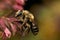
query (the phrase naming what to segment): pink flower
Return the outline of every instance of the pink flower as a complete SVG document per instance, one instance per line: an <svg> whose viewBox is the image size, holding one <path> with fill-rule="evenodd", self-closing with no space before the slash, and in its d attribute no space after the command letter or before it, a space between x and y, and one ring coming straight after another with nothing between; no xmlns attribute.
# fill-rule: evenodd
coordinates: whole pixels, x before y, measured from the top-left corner
<svg viewBox="0 0 60 40"><path fill-rule="evenodd" d="M9 29L7 28L5 28L4 32L6 36L6 37L10 38L11 37L11 33Z"/></svg>
<svg viewBox="0 0 60 40"><path fill-rule="evenodd" d="M8 7L10 8L10 7L13 8L14 10L23 10L23 7L25 3L25 0L2 0L0 3L0 4L2 3L2 5L0 5L0 9L2 10L2 9L4 9ZM5 4L7 4L6 6ZM9 6L11 6L9 7ZM1 6L2 6L2 7Z"/></svg>
<svg viewBox="0 0 60 40"><path fill-rule="evenodd" d="M2 17L0 18L0 29L2 29L3 30L3 33L2 34L4 35L2 36L3 40L6 40L7 38L10 38L13 33L13 37L16 33L17 32L17 26L21 30L21 28L19 23L15 21L20 21L19 20L13 17L13 18ZM14 10L23 10L23 7L25 3L25 0L2 0L2 2L0 2L0 10L3 10L6 9L8 7L10 8L11 7L11 8L13 8ZM8 4L8 5L5 5L5 4ZM9 6L10 6L10 7ZM10 29L9 29L10 28Z"/></svg>
<svg viewBox="0 0 60 40"><path fill-rule="evenodd" d="M16 0L16 3L20 3L18 4L23 5L25 4L25 0Z"/></svg>
<svg viewBox="0 0 60 40"><path fill-rule="evenodd" d="M16 10L23 10L23 6L22 6L15 4L14 6L13 4L13 9Z"/></svg>
<svg viewBox="0 0 60 40"><path fill-rule="evenodd" d="M2 18L0 18L0 27L3 31L4 34L5 32L5 36L9 38L11 37L11 33L7 27L6 26L4 22L4 19Z"/></svg>
<svg viewBox="0 0 60 40"><path fill-rule="evenodd" d="M4 10L6 7L4 4L5 3L0 2L0 11Z"/></svg>
<svg viewBox="0 0 60 40"><path fill-rule="evenodd" d="M17 10L23 10L23 7L25 3L25 0L15 0L16 2L13 6L14 9Z"/></svg>
<svg viewBox="0 0 60 40"><path fill-rule="evenodd" d="M14 37L14 35L15 35L17 31L17 27L18 25L16 24L20 24L19 23L15 21L19 21L15 18L13 18L1 17L0 20L0 29L4 30L3 31L2 35L3 33L3 40L7 40L6 39L11 37L12 33ZM9 30L9 28L10 28L10 29Z"/></svg>

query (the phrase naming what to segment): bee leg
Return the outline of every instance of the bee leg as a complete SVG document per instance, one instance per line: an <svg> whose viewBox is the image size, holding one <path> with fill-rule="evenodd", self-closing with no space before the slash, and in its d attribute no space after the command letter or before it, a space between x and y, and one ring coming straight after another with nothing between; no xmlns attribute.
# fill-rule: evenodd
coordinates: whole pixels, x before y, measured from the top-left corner
<svg viewBox="0 0 60 40"><path fill-rule="evenodd" d="M23 35L21 36L24 36L29 33L30 29L30 26L27 22L26 24L23 28Z"/></svg>

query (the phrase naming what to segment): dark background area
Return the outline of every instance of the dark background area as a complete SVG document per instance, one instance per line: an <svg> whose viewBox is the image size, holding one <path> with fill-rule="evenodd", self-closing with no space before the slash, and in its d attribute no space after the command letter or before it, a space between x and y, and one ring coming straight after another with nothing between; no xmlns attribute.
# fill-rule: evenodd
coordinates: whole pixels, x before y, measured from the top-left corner
<svg viewBox="0 0 60 40"><path fill-rule="evenodd" d="M43 3L42 0L28 0L25 5L24 8L26 10L28 10L32 5L37 4L42 4Z"/></svg>

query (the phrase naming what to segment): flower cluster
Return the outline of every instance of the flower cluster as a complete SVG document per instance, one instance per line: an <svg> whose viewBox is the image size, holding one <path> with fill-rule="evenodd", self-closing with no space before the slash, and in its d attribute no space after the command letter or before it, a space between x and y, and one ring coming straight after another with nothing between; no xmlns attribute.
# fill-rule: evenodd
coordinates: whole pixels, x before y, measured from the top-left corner
<svg viewBox="0 0 60 40"><path fill-rule="evenodd" d="M6 38L10 38L13 33L13 37L18 30L17 29L18 26L20 26L18 22L16 21L20 21L15 18L10 18L4 17L0 18L0 19L0 30L2 30L0 33L1 35L2 33L1 38L2 36L3 40L6 40ZM20 28L21 30L21 27Z"/></svg>
<svg viewBox="0 0 60 40"><path fill-rule="evenodd" d="M14 18L2 17L0 19L0 31L1 29L0 34L1 34L0 37L2 37L2 40L6 40L6 39L11 37L12 33L13 35L14 36L18 30L17 29L17 28L21 29L20 24L16 21L20 21L18 20L17 19L13 17ZM0 11L6 9L8 6L8 8L12 8L14 10L23 10L23 7L25 3L25 0L1 0L0 3ZM18 26L19 26L19 27L18 28Z"/></svg>
<svg viewBox="0 0 60 40"><path fill-rule="evenodd" d="M9 7L10 9L10 7L14 9L15 10L22 10L25 3L25 0L4 0L0 1L0 8L1 10L7 8L5 7Z"/></svg>

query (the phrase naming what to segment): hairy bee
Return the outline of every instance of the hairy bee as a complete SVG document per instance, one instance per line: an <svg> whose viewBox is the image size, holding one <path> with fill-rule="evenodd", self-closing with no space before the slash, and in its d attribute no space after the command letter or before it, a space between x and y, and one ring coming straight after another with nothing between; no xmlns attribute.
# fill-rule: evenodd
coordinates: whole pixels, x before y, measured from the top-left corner
<svg viewBox="0 0 60 40"><path fill-rule="evenodd" d="M32 14L26 10L21 10L23 11L19 10L18 11L15 16L19 21L21 23L22 27L23 36L24 36L26 32L26 34L29 33L30 29L31 31L34 35L38 35L37 34L39 31L38 27L36 26L34 22L34 18L33 14Z"/></svg>

